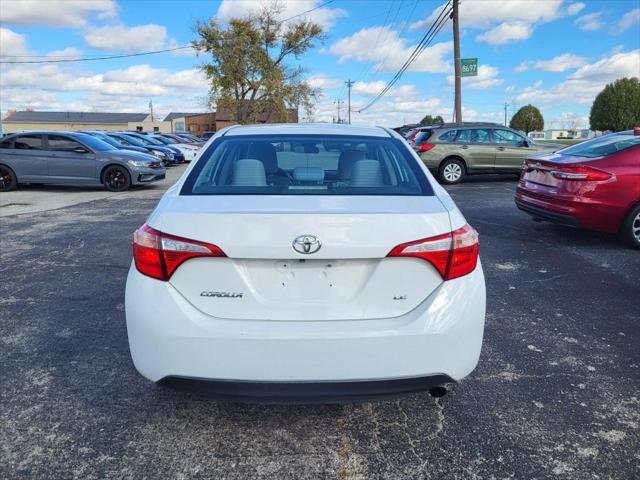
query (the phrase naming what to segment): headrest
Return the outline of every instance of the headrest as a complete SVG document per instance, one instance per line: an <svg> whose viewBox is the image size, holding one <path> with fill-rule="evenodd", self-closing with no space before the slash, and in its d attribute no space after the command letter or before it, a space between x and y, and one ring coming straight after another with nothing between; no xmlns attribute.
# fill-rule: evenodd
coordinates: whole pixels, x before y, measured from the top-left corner
<svg viewBox="0 0 640 480"><path fill-rule="evenodd" d="M241 159L236 161L234 170L233 172L232 185L237 186L266 186L266 177L264 165L262 161L255 159Z"/></svg>
<svg viewBox="0 0 640 480"><path fill-rule="evenodd" d="M270 142L257 142L251 142L247 151L247 158L260 160L264 165L265 171L268 176L278 171L277 157L275 148Z"/></svg>
<svg viewBox="0 0 640 480"><path fill-rule="evenodd" d="M357 161L365 159L365 152L358 150L344 150L340 155L338 163L338 175L339 179L344 180L349 180L351 176L353 164Z"/></svg>
<svg viewBox="0 0 640 480"><path fill-rule="evenodd" d="M383 181L381 165L379 161L371 159L364 160L360 160L355 162L352 168L350 186L353 187L378 187L383 186Z"/></svg>

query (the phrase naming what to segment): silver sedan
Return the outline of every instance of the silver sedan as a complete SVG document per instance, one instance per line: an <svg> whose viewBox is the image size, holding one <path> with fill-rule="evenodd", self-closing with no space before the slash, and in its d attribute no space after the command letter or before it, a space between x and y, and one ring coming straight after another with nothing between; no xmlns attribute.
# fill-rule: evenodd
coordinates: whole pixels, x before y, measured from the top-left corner
<svg viewBox="0 0 640 480"><path fill-rule="evenodd" d="M141 185L165 179L165 167L153 156L142 153L120 150L90 135L74 132L32 131L6 136L0 143L0 191L10 191L25 183L89 186L102 185L110 191L125 191L133 185Z"/></svg>

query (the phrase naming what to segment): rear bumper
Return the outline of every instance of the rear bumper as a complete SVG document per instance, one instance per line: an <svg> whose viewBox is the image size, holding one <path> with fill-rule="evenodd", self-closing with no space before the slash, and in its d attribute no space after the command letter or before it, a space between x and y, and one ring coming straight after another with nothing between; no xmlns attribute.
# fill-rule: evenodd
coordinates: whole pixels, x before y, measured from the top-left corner
<svg viewBox="0 0 640 480"><path fill-rule="evenodd" d="M571 215L556 212L546 208L542 208L517 199L515 201L517 207L522 211L538 219L548 221L554 223L572 227L579 227L579 224L576 218Z"/></svg>
<svg viewBox="0 0 640 480"><path fill-rule="evenodd" d="M536 218L555 223L568 226L613 233L617 232L624 217L625 209L614 205L598 202L597 199L577 196L570 196L532 191L522 187L522 180L516 191L515 202L519 209Z"/></svg>
<svg viewBox="0 0 640 480"><path fill-rule="evenodd" d="M135 367L145 377L155 382L168 377L182 377L220 381L263 382L367 382L442 376L457 381L469 374L477 364L481 349L484 325L486 294L482 269L479 262L476 270L469 275L443 283L419 305L407 314L395 318L364 320L305 321L229 320L212 317L195 308L171 284L144 276L132 265L128 275L125 303L130 350Z"/></svg>
<svg viewBox="0 0 640 480"><path fill-rule="evenodd" d="M161 385L180 390L202 393L217 399L231 401L269 403L327 403L361 401L386 398L399 395L425 391L450 383L455 383L453 379L445 375L432 375L434 376L386 380L350 382L260 382L220 381L170 376L158 381Z"/></svg>

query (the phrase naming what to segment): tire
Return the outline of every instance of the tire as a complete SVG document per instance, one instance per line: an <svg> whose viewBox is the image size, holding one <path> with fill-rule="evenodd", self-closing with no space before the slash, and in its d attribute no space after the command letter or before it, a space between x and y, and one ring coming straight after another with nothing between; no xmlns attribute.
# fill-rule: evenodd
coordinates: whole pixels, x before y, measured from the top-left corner
<svg viewBox="0 0 640 480"><path fill-rule="evenodd" d="M627 215L621 227L620 233L620 237L622 241L633 248L640 249L640 203L631 209L631 210Z"/></svg>
<svg viewBox="0 0 640 480"><path fill-rule="evenodd" d="M115 165L110 165L105 168L102 173L102 182L106 189L113 192L119 192L128 190L131 186L131 178L129 172L123 167Z"/></svg>
<svg viewBox="0 0 640 480"><path fill-rule="evenodd" d="M18 184L16 175L14 171L9 167L4 165L0 165L0 191L5 192L11 191L16 189Z"/></svg>
<svg viewBox="0 0 640 480"><path fill-rule="evenodd" d="M463 162L454 158L450 158L444 160L441 164L438 172L438 176L441 182L448 185L460 183L465 178L465 166Z"/></svg>

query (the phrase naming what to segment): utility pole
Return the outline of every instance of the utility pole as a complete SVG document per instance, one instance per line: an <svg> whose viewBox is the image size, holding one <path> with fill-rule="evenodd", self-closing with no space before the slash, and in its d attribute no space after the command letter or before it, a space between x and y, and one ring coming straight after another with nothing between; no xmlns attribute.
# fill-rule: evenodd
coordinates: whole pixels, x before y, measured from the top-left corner
<svg viewBox="0 0 640 480"><path fill-rule="evenodd" d="M506 128L507 124L507 112L508 104L505 100L504 107L504 125Z"/></svg>
<svg viewBox="0 0 640 480"><path fill-rule="evenodd" d="M350 79L344 83L348 86L348 124L351 124L351 119L350 115L351 111L351 88L355 81L351 81Z"/></svg>
<svg viewBox="0 0 640 480"><path fill-rule="evenodd" d="M455 117L456 123L460 124L462 123L461 100L461 75L460 52L459 25L459 0L453 0L453 10L452 14L453 26L454 54L455 89Z"/></svg>
<svg viewBox="0 0 640 480"><path fill-rule="evenodd" d="M341 106L344 102L344 101L340 99L338 99L334 102L337 106L337 113L338 117L337 118L337 123L339 124L343 122L341 122L340 113Z"/></svg>
<svg viewBox="0 0 640 480"><path fill-rule="evenodd" d="M153 105L152 100L150 100L149 105L150 111L151 121L154 122Z"/></svg>

